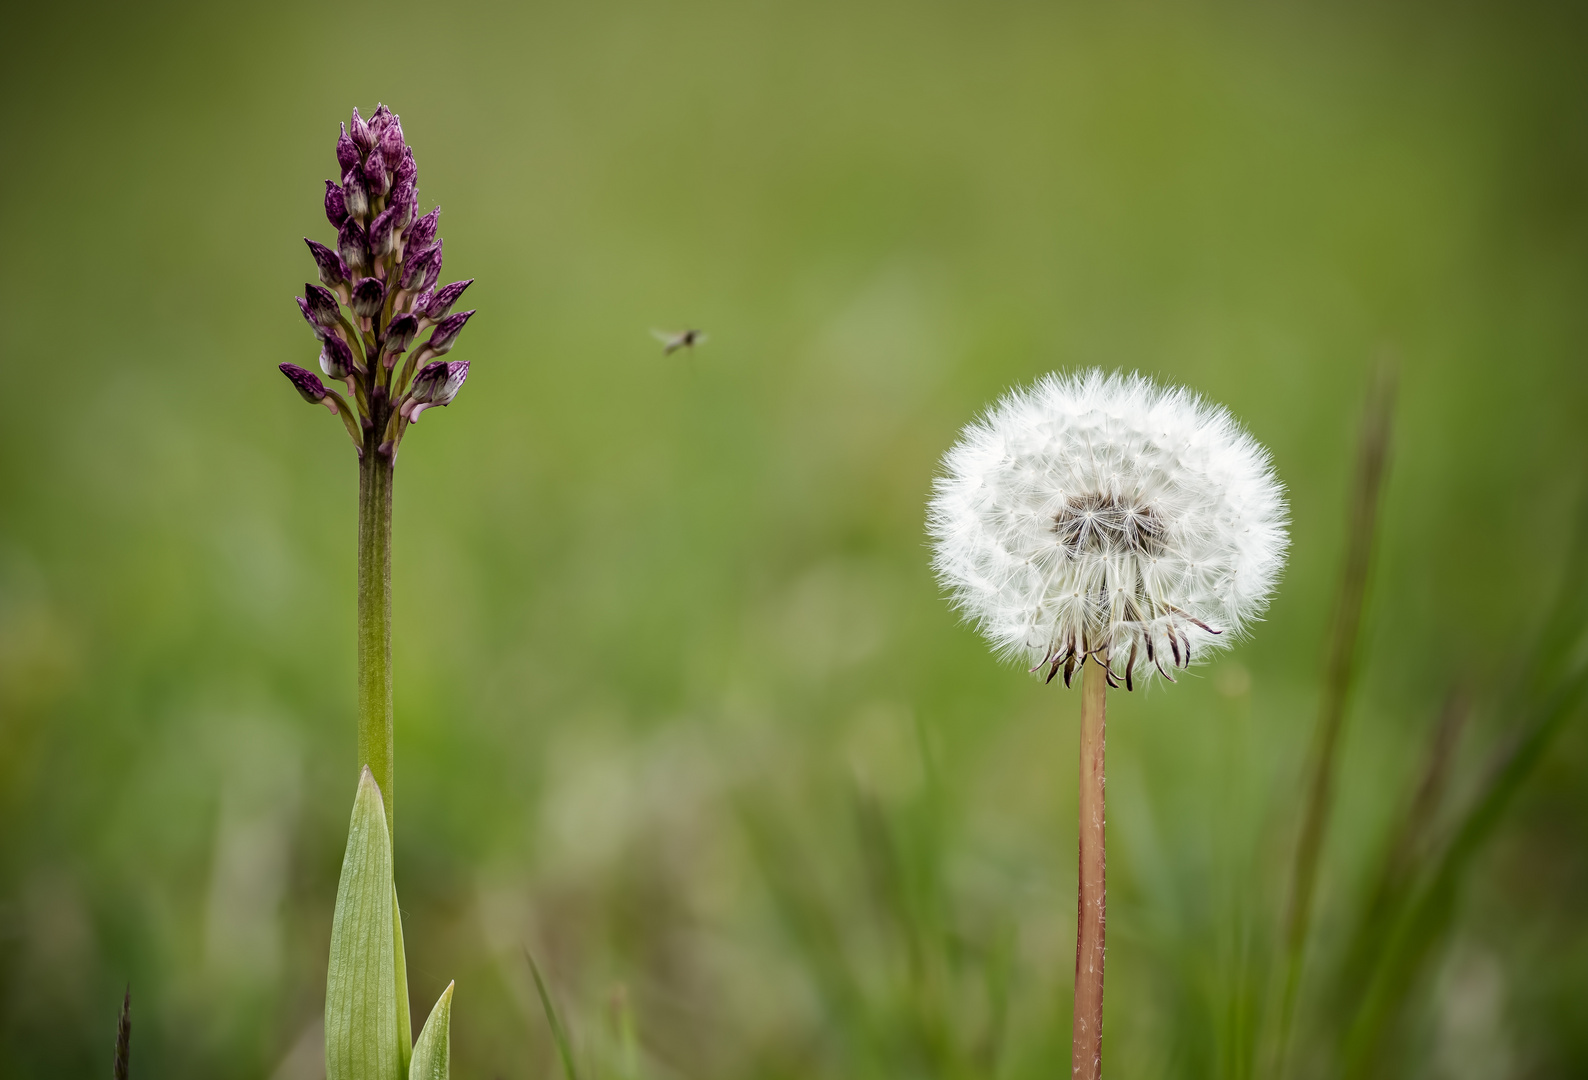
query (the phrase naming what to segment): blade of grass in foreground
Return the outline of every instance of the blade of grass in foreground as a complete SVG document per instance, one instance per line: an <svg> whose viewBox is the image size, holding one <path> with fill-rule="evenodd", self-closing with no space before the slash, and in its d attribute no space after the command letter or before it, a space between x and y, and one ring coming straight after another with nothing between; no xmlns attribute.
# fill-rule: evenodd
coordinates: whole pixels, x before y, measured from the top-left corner
<svg viewBox="0 0 1588 1080"><path fill-rule="evenodd" d="M1485 786L1464 815L1424 885L1396 923L1368 991L1347 1034L1343 1054L1345 1077L1365 1077L1375 1074L1383 1040L1415 980L1452 921L1461 884L1472 861L1563 724L1578 712L1588 688L1587 668L1565 684L1500 754Z"/></svg>
<svg viewBox="0 0 1588 1080"><path fill-rule="evenodd" d="M1352 495L1346 559L1335 610L1328 662L1310 757L1307 800L1293 868L1283 939L1283 975L1274 1074L1283 1074L1308 937L1319 862L1332 801L1334 775L1341 732L1349 698L1375 538L1381 487L1390 448L1396 383L1395 368L1386 359L1377 365L1366 401L1360 433L1356 477Z"/></svg>
<svg viewBox="0 0 1588 1080"><path fill-rule="evenodd" d="M1347 1014L1360 1003L1361 995L1383 955L1387 939L1410 898L1433 851L1435 823L1439 817L1459 737L1472 708L1469 697L1462 691L1451 692L1436 719L1416 789L1393 833L1382 860L1356 916L1356 924L1333 982L1332 1012L1337 1016Z"/></svg>
<svg viewBox="0 0 1588 1080"><path fill-rule="evenodd" d="M1371 1077L1381 1064L1385 1040L1411 989L1453 921L1460 887L1471 864L1504 815L1511 802L1564 724L1579 713L1588 694L1588 629L1581 614L1588 603L1588 497L1582 497L1573 541L1565 557L1566 574L1523 676L1510 692L1510 699L1523 702L1523 719L1516 724L1513 735L1497 750L1480 789L1423 875L1415 892L1392 926L1346 1035L1342 1053L1344 1076Z"/></svg>
<svg viewBox="0 0 1588 1080"><path fill-rule="evenodd" d="M570 1039L567 1031L553 1003L539 968L527 946L525 952L548 1022L564 1068L566 1080L579 1080L579 1075L576 1067Z"/></svg>

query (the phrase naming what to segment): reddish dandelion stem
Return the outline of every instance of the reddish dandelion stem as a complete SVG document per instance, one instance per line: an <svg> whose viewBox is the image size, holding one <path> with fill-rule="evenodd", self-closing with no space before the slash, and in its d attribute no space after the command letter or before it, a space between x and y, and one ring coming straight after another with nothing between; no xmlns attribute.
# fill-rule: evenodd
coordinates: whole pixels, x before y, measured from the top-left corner
<svg viewBox="0 0 1588 1080"><path fill-rule="evenodd" d="M1105 876L1105 738L1106 670L1096 660L1082 669L1082 710L1079 762L1079 830L1078 917L1072 1045L1072 1080L1100 1080L1101 1060L1106 907Z"/></svg>

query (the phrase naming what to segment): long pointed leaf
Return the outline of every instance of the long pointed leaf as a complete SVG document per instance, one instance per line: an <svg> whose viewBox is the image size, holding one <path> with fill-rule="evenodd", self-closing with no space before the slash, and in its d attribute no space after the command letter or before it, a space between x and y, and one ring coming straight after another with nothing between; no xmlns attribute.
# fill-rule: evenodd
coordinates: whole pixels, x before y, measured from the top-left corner
<svg viewBox="0 0 1588 1080"><path fill-rule="evenodd" d="M333 919L325 1012L326 1080L400 1080L395 988L394 919L391 850L382 797L368 766L362 772L352 814Z"/></svg>
<svg viewBox="0 0 1588 1080"><path fill-rule="evenodd" d="M432 1010L413 1049L412 1061L407 1074L410 1080L449 1080L450 1060L450 1013L455 983L449 983Z"/></svg>

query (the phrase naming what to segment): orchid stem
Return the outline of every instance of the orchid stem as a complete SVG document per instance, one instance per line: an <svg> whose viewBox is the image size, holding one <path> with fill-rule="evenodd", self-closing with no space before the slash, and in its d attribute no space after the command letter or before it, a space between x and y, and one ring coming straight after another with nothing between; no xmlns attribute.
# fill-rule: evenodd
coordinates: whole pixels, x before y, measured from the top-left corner
<svg viewBox="0 0 1588 1080"><path fill-rule="evenodd" d="M364 451L360 461L357 589L358 741L359 766L368 765L382 793L388 830L394 836L394 760L391 649L391 522L393 499L393 460L378 450L385 417L376 417L376 422L364 435Z"/></svg>

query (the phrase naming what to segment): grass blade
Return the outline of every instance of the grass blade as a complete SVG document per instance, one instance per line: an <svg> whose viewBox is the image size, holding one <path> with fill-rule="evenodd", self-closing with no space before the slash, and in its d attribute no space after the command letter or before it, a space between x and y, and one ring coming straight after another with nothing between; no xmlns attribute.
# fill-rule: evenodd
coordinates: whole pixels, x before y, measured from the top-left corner
<svg viewBox="0 0 1588 1080"><path fill-rule="evenodd" d="M1329 816L1340 736L1353 680L1356 653L1373 552L1382 483L1388 460L1393 422L1396 376L1391 361L1378 363L1365 405L1359 442L1356 478L1352 494L1346 558L1333 621L1326 672L1309 762L1308 794L1293 867L1283 939L1284 971L1275 1057L1275 1073L1282 1076L1309 932L1319 862Z"/></svg>
<svg viewBox="0 0 1588 1080"><path fill-rule="evenodd" d="M1574 536L1564 559L1565 572L1553 605L1518 682L1510 690L1508 700L1522 702L1523 719L1515 725L1513 735L1496 750L1481 787L1420 879L1416 891L1394 922L1345 1036L1342 1058L1345 1076L1372 1076L1382 1059L1382 1046L1412 987L1452 923L1461 887L1470 866L1562 726L1579 712L1588 693L1588 629L1581 613L1588 608L1588 496L1580 501Z"/></svg>
<svg viewBox="0 0 1588 1080"><path fill-rule="evenodd" d="M131 1030L130 1007L130 983L124 993L124 998L118 1020L113 1075L115 1080L128 1080L130 1067L130 1046Z"/></svg>
<svg viewBox="0 0 1588 1080"><path fill-rule="evenodd" d="M1388 934L1392 932L1432 853L1434 827L1449 779L1456 746L1472 707L1466 693L1454 692L1448 697L1433 727L1417 787L1392 835L1357 918L1334 982L1333 1008L1339 1015L1360 1003L1362 993L1382 957Z"/></svg>
<svg viewBox="0 0 1588 1080"><path fill-rule="evenodd" d="M1501 751L1485 785L1463 816L1422 888L1400 917L1345 1040L1343 1056L1345 1077L1371 1076L1375 1071L1383 1038L1407 997L1407 992L1452 921L1460 886L1468 868L1564 722L1576 714L1588 693L1588 670L1584 670L1559 690L1533 721Z"/></svg>
<svg viewBox="0 0 1588 1080"><path fill-rule="evenodd" d="M553 1003L542 975L532 955L526 946L525 952L548 1022L564 1068L566 1080L579 1080L571 1043L568 1033Z"/></svg>

